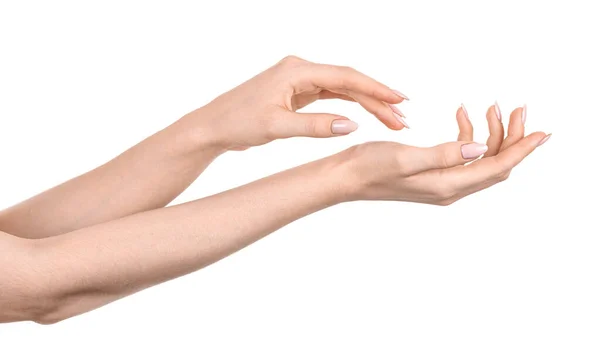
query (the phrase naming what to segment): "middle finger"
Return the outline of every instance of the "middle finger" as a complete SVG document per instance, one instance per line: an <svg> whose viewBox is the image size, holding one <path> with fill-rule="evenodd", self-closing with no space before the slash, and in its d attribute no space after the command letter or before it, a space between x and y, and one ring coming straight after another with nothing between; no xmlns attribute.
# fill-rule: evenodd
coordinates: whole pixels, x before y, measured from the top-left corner
<svg viewBox="0 0 600 346"><path fill-rule="evenodd" d="M497 155L501 148L504 138L504 130L503 125L501 121L501 115L500 108L496 102L493 106L489 107L486 116L490 135L487 141L488 151L484 155L484 157L488 157Z"/></svg>

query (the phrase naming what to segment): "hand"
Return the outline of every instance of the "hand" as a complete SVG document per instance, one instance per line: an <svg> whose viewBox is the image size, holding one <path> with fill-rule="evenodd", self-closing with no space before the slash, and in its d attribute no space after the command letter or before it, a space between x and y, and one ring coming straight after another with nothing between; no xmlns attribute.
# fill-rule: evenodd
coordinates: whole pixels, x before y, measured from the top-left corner
<svg viewBox="0 0 600 346"><path fill-rule="evenodd" d="M213 141L226 150L240 150L253 146L265 144L276 139L298 136L317 137L329 137L345 135L356 130L357 124L340 115L320 113L312 114L302 114L295 111L319 99L339 99L357 102L391 129L400 130L407 125L402 114L394 104L400 103L407 98L402 94L348 67L335 66L312 63L296 57L286 57L277 64L246 82L217 98L207 105L187 115L191 122L191 126L206 129L202 136L211 136Z"/></svg>
<svg viewBox="0 0 600 346"><path fill-rule="evenodd" d="M507 179L512 169L539 146L549 139L550 135L542 132L536 132L524 137L524 125L526 118L526 106L518 108L511 113L507 138L505 139L500 110L497 104L488 109L487 113L490 135L486 145L473 142L473 128L463 105L456 113L459 129L458 141L443 144L429 148L420 148L389 142L372 142L356 146L343 153L347 162L351 162L349 170L355 176L348 181L351 185L352 199L407 201L439 205L448 205L466 196L489 187Z"/></svg>

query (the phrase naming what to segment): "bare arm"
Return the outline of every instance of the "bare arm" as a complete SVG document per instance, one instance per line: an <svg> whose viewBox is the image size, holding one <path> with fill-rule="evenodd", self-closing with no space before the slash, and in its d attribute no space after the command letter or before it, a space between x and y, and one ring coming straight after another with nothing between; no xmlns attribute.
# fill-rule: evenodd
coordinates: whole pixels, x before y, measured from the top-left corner
<svg viewBox="0 0 600 346"><path fill-rule="evenodd" d="M102 166L0 212L0 230L23 238L42 238L60 234L144 211L163 207L169 203L190 185L199 175L222 151L214 149L208 134L200 133L198 128L190 126L191 120L188 116L148 138ZM197 132L191 133L192 128Z"/></svg>
<svg viewBox="0 0 600 346"><path fill-rule="evenodd" d="M255 77L219 97L207 105L188 114L172 125L150 137L103 166L38 195L0 213L0 230L24 238L42 238L60 234L141 212L164 207L189 186L218 155L228 150L242 150L252 146L265 144L275 139L296 136L329 137L348 134L356 129L356 124L341 115L327 114L300 114L295 111L319 99L337 98L357 102L391 128L397 130L402 129L404 120L394 115L398 108L391 108L388 103L401 103L405 97L380 83L352 69L337 66L316 64L293 57L288 57Z"/></svg>
<svg viewBox="0 0 600 346"><path fill-rule="evenodd" d="M522 125L513 125L513 120L521 122L521 108L512 113L509 135L502 146L502 137L495 148L471 142L470 125L463 121L461 125L462 140L428 148L417 148L389 142L366 143L337 154L207 198L177 206L142 213L57 236L38 240L27 240L0 233L0 321L33 320L42 323L52 323L93 309L148 287L202 268L242 248L297 219L335 204L355 200L392 200L447 205L465 196L490 186L506 178L511 169L548 138L540 131L523 138ZM475 160L487 150L493 151L491 156ZM489 112L488 120L496 121L494 116Z"/></svg>
<svg viewBox="0 0 600 346"><path fill-rule="evenodd" d="M212 263L242 248L294 220L342 201L342 189L337 177L342 176L342 166L334 160L322 160L204 199L176 206L146 212L50 238L34 240L26 240L0 234L0 322L32 320L44 323L51 323L92 309L155 284L189 273Z"/></svg>

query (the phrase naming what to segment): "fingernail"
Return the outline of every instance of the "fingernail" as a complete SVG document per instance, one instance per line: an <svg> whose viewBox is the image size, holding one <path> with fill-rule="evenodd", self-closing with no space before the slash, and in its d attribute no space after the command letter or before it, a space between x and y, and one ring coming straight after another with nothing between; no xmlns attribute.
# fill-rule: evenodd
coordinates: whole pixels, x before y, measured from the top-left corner
<svg viewBox="0 0 600 346"><path fill-rule="evenodd" d="M502 121L502 117L500 108L497 102L497 100L494 105L495 112L497 117L500 122Z"/></svg>
<svg viewBox="0 0 600 346"><path fill-rule="evenodd" d="M396 114L395 112L393 113L397 120L401 123L408 129L410 129L410 127L404 118L398 114Z"/></svg>
<svg viewBox="0 0 600 346"><path fill-rule="evenodd" d="M393 92L397 95L408 101L409 100L410 100L407 96L400 92L400 91L392 89Z"/></svg>
<svg viewBox="0 0 600 346"><path fill-rule="evenodd" d="M525 124L527 115L527 106L525 103L522 107L522 123Z"/></svg>
<svg viewBox="0 0 600 346"><path fill-rule="evenodd" d="M338 134L343 135L348 134L355 131L358 127L358 124L350 120L334 120L331 125L331 132L334 134Z"/></svg>
<svg viewBox="0 0 600 346"><path fill-rule="evenodd" d="M465 144L461 146L461 153L463 158L466 159L471 159L476 158L480 156L485 153L488 149L487 145L478 143L468 143L470 144Z"/></svg>
<svg viewBox="0 0 600 346"><path fill-rule="evenodd" d="M466 119L470 121L470 119L468 115L468 113L464 104L461 103L461 108L465 117L466 117Z"/></svg>
<svg viewBox="0 0 600 346"><path fill-rule="evenodd" d="M538 147L542 145L549 140L552 135L552 133L551 133L547 135L538 143L537 147L538 145Z"/></svg>
<svg viewBox="0 0 600 346"><path fill-rule="evenodd" d="M397 106L390 104L389 105L389 106L395 114L396 114L403 118L407 118L406 117Z"/></svg>

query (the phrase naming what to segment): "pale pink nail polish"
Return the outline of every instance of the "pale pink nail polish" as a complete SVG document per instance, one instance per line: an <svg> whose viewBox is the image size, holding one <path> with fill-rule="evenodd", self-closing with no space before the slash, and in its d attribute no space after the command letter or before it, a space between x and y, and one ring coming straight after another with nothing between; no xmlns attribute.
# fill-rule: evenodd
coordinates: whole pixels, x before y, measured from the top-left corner
<svg viewBox="0 0 600 346"><path fill-rule="evenodd" d="M466 119L470 121L470 119L468 115L468 113L464 104L461 103L461 108L463 113L466 118Z"/></svg>
<svg viewBox="0 0 600 346"><path fill-rule="evenodd" d="M394 105L390 104L389 105L389 106L395 114L399 115L401 117L406 118L406 117L398 107Z"/></svg>
<svg viewBox="0 0 600 346"><path fill-rule="evenodd" d="M410 129L410 127L404 118L394 112L395 113L393 113L397 120L401 123L408 129Z"/></svg>
<svg viewBox="0 0 600 346"><path fill-rule="evenodd" d="M542 145L549 140L552 135L552 133L551 133L547 135L538 143L537 147L538 145L538 147Z"/></svg>
<svg viewBox="0 0 600 346"><path fill-rule="evenodd" d="M494 105L494 109L497 117L500 122L502 121L502 117L500 108L497 102L497 100Z"/></svg>
<svg viewBox="0 0 600 346"><path fill-rule="evenodd" d="M487 145L478 143L468 143L470 144L465 144L461 146L461 153L463 158L466 159L473 159L478 157L485 153L488 149Z"/></svg>
<svg viewBox="0 0 600 346"><path fill-rule="evenodd" d="M331 132L334 134L345 135L355 131L358 127L358 124L352 121L348 120L334 120L331 125Z"/></svg>
<svg viewBox="0 0 600 346"><path fill-rule="evenodd" d="M408 101L409 100L410 100L407 96L400 92L400 91L392 89L393 92L397 95Z"/></svg>
<svg viewBox="0 0 600 346"><path fill-rule="evenodd" d="M527 106L525 103L522 107L522 123L525 124L527 116Z"/></svg>

